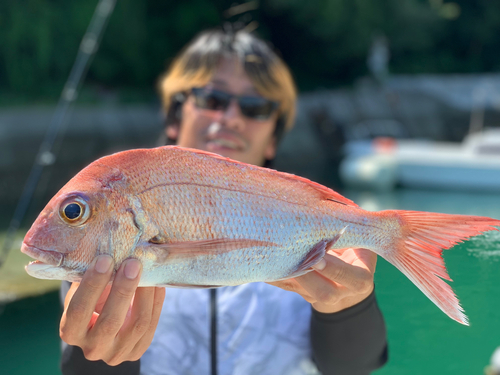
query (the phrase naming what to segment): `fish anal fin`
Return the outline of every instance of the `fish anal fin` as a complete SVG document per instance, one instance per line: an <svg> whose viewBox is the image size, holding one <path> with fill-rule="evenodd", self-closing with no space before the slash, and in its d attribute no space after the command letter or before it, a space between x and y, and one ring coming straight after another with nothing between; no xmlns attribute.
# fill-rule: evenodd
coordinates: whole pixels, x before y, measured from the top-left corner
<svg viewBox="0 0 500 375"><path fill-rule="evenodd" d="M315 245L313 247L309 252L302 262L297 268L294 272L291 277L295 277L296 274L302 274L309 269L323 258L326 252L327 247L330 242L326 240L322 240Z"/></svg>
<svg viewBox="0 0 500 375"><path fill-rule="evenodd" d="M323 258L325 254L339 239L345 231L347 227L345 227L334 237L330 239L326 240L321 240L312 248L304 259L293 273L286 278L286 279L300 276L308 272L312 271L311 267L317 263Z"/></svg>

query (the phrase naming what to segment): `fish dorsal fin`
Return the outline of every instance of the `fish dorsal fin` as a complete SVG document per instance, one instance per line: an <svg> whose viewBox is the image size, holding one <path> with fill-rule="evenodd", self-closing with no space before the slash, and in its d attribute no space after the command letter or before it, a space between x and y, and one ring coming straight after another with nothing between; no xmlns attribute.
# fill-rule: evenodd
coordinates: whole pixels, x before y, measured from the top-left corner
<svg viewBox="0 0 500 375"><path fill-rule="evenodd" d="M306 178L283 172L275 171L283 177L290 180L300 181L308 185L322 195L323 199L336 202L342 204L353 207L360 207L356 203L338 193L331 189L318 183L312 181Z"/></svg>
<svg viewBox="0 0 500 375"><path fill-rule="evenodd" d="M321 195L322 199L332 201L352 207L358 207L357 204L331 189L327 187L303 177L297 176L289 173L277 171L272 169L260 167L237 161L211 152L200 150L177 146L163 146L165 147L174 148L183 151L188 151L200 155L208 156L215 159L222 160L229 163L256 169L275 174L284 179L294 182L300 182L308 186Z"/></svg>

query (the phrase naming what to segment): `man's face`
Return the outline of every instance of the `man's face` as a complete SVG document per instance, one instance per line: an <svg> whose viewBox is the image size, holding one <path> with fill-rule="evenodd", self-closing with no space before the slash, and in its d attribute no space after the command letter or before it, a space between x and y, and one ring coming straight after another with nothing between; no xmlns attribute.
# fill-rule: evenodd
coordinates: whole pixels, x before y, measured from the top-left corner
<svg viewBox="0 0 500 375"><path fill-rule="evenodd" d="M196 106L192 95L190 95L184 104L182 110L181 124L177 140L177 145L213 152L242 162L262 166L265 160L274 158L276 150L275 140L273 135L277 118L276 110L267 120L257 120L246 117L241 113L237 100L233 99L226 110L213 110L201 109ZM207 87L241 96L260 96L237 59L223 59Z"/></svg>

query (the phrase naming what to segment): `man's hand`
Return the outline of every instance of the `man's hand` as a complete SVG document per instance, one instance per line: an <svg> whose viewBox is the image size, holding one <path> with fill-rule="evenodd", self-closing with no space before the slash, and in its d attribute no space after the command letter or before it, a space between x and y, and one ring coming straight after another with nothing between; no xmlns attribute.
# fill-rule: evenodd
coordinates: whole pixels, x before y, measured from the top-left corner
<svg viewBox="0 0 500 375"><path fill-rule="evenodd" d="M373 279L377 258L377 254L365 249L350 249L330 250L320 262L313 267L315 270L299 277L282 281L268 283L283 289L298 293L306 300L311 303L315 310L324 313L334 313L352 306L360 302L370 295L374 287Z"/></svg>
<svg viewBox="0 0 500 375"><path fill-rule="evenodd" d="M142 269L141 263L135 259L129 259L123 262L116 274L112 285L108 285L113 272L113 259L106 255L101 255L94 260L82 279L81 283L73 283L66 297L60 327L60 336L67 344L81 347L87 360L102 360L108 364L114 366L126 361L138 360L147 349L151 343L157 326L165 296L165 289L156 287L137 287Z"/></svg>

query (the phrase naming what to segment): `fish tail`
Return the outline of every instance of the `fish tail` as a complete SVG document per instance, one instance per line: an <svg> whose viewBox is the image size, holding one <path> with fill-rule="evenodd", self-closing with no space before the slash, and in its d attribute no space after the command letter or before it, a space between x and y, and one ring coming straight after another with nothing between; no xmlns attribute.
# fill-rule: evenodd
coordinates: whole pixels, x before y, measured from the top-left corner
<svg viewBox="0 0 500 375"><path fill-rule="evenodd" d="M390 212L396 214L401 225L402 236L394 242L395 248L385 253L384 257L404 274L431 300L445 313L451 318L463 324L468 326L468 319L455 294L450 286L444 280L452 281L447 272L442 255L443 251L468 238L490 230L498 230L493 226L500 226L500 220L483 217L460 215L454 215L413 211L395 211Z"/></svg>

